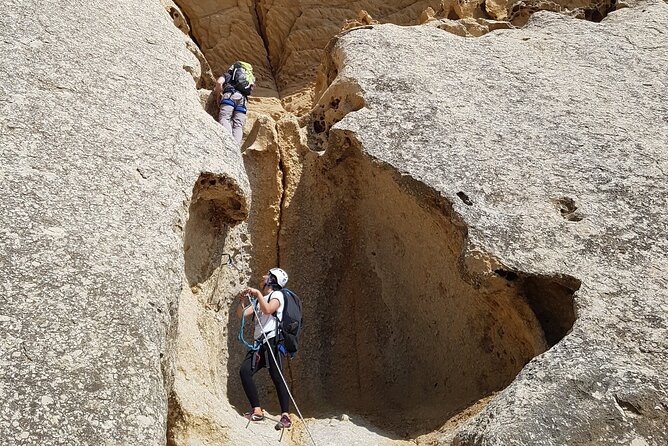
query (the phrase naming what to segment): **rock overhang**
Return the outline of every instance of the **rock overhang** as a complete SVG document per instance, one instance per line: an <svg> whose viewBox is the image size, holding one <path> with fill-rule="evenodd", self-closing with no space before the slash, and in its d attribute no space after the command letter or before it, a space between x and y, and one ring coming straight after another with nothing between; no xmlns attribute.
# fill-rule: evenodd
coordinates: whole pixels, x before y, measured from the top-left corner
<svg viewBox="0 0 668 446"><path fill-rule="evenodd" d="M428 27L402 27L383 25L352 31L340 37L338 48L346 54L340 74L354 79L363 93L365 108L348 114L332 128L354 134L370 157L431 186L448 197L469 226L470 234L519 266L563 263L576 272L583 259L624 262L614 256L592 258L593 236L632 228L615 218L624 210L641 219L645 213L647 228L635 227L638 236L652 237L667 220L661 208L665 174L661 159L668 137L665 127L658 125L667 113L656 87L666 84L665 71L658 68L666 57L664 37L637 33L627 39L614 37L637 26L630 16L632 10L621 10L599 24L573 19L553 13L537 13L524 30L501 30L476 39L463 38ZM645 14L665 21L665 3L656 3ZM525 244L508 245L496 233L508 241L508 235L530 235ZM420 42L426 51L415 57L412 42ZM635 249L622 239L603 240L625 245L627 254ZM371 65L362 58L371 51L379 56ZM590 54L607 41L609 46L599 54ZM630 56L631 47L648 53ZM666 251L665 243L659 240L655 247ZM641 243L634 254L641 255L644 247Z"/></svg>
<svg viewBox="0 0 668 446"><path fill-rule="evenodd" d="M496 31L477 39L465 39L425 27L376 26L349 31L332 48L332 58L340 80L350 79L363 97L364 107L348 114L331 127L329 134L355 140L365 156L403 176L425 183L448 200L467 229L467 256L483 250L512 271L549 276L566 283L583 281L575 297L579 321L565 340L530 363L515 382L458 439L466 445L486 437L491 445L541 432L543 445L566 437L544 424L567 426L569 438L580 438L599 430L598 420L592 428L588 419L618 418L622 428L603 434L606 439L666 438L660 426L666 399L665 374L667 284L661 272L668 270L668 246L664 237L666 222L666 125L665 89L668 43L661 29L668 19L668 6L662 2L649 2L638 8L618 11L597 24L548 13L536 13L525 29ZM613 396L621 390L652 408L640 422L625 415L629 405ZM514 421L509 404L513 399L530 417ZM527 432L519 434L503 428L504 421L520 423ZM572 395L584 386L592 391L579 396ZM327 148L331 153L340 150L335 142ZM419 41L422 52L413 51Z"/></svg>

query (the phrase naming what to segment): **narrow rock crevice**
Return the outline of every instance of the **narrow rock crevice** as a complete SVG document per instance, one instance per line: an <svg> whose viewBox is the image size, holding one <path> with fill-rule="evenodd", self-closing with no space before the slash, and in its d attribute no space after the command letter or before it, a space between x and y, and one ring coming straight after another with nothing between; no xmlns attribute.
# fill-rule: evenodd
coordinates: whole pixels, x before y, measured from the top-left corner
<svg viewBox="0 0 668 446"><path fill-rule="evenodd" d="M270 47L269 38L267 34L267 30L266 15L269 11L262 11L263 6L261 0L254 0L253 9L254 17L254 21L256 25L256 29L258 34L262 40L267 56L267 60L274 84L277 84L277 78L278 68L272 61L273 57L270 51ZM280 90L277 90L280 98Z"/></svg>
<svg viewBox="0 0 668 446"><path fill-rule="evenodd" d="M281 267L281 247L280 243L281 235L281 230L283 226L282 219L284 214L283 210L285 205L287 184L288 182L287 175L284 163L284 160L282 156L279 151L279 162L278 166L279 172L281 179L281 192L279 204L278 209L278 222L276 242L276 253L277 265L275 266Z"/></svg>

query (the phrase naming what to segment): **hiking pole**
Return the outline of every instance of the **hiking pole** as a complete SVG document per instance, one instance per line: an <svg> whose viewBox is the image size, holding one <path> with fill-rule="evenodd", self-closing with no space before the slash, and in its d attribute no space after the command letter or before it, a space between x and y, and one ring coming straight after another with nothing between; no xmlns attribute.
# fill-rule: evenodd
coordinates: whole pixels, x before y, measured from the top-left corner
<svg viewBox="0 0 668 446"><path fill-rule="evenodd" d="M264 330L264 327L261 323L260 316L254 304L252 307L257 321L261 328L262 333L264 340L267 344L267 347L274 361L274 363L285 386L289 396L294 405L299 417L303 423L306 431L308 434L314 446L318 446L317 445L312 435L292 394L288 386L284 376L280 368L276 357L270 344L269 345L269 340ZM250 292L245 295L248 297L250 302ZM282 439L282 433L281 436Z"/></svg>

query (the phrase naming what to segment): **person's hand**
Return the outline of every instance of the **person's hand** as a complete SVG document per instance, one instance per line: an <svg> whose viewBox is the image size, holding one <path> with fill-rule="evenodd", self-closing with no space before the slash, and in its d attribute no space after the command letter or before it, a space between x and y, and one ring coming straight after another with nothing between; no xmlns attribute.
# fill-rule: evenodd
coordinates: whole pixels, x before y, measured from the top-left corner
<svg viewBox="0 0 668 446"><path fill-rule="evenodd" d="M250 302L251 297L252 297L257 294L255 289L249 287L247 288L246 288L240 293L239 298L241 303L243 304L245 298L248 298Z"/></svg>
<svg viewBox="0 0 668 446"><path fill-rule="evenodd" d="M246 298L250 298L250 295L247 287L246 289L242 290L240 294L239 295L239 301L242 306L244 306L244 302Z"/></svg>

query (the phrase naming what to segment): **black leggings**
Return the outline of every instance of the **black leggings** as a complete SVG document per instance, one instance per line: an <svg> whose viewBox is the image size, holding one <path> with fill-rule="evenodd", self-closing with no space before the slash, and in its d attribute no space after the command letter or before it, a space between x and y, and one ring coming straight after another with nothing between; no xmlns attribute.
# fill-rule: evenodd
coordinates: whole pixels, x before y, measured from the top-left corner
<svg viewBox="0 0 668 446"><path fill-rule="evenodd" d="M280 376L279 371L282 365L281 355L276 348L272 349L279 363L277 367L271 354L267 348L266 342L256 351L249 350L241 365L239 373L245 393L252 407L260 407L260 403L256 386L253 379L253 375L259 370L265 367L268 360L270 364L268 368L272 380L276 389L282 413L287 413L289 409L289 396L287 388ZM270 345L274 339L270 339Z"/></svg>

